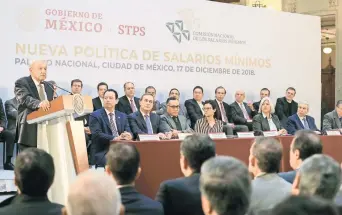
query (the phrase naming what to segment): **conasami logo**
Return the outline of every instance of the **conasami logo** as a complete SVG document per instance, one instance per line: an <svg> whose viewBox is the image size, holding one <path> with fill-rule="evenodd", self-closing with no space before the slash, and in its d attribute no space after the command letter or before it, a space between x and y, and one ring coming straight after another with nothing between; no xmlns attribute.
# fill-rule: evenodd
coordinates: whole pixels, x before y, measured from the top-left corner
<svg viewBox="0 0 342 215"><path fill-rule="evenodd" d="M166 23L166 27L169 29L173 36L179 44L180 42L181 44L182 38L184 38L189 41L190 39L190 33L189 31L184 29L184 26L183 21L179 20L174 21L176 22L170 22Z"/></svg>

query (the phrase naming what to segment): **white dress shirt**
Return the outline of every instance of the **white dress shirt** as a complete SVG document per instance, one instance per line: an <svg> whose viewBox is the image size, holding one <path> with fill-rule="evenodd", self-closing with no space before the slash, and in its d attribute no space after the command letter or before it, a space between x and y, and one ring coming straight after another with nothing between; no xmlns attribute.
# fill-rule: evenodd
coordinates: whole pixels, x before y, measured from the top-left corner
<svg viewBox="0 0 342 215"><path fill-rule="evenodd" d="M204 107L201 101L200 102L196 101L199 106L201 110L203 115L204 115L204 110L203 109Z"/></svg>
<svg viewBox="0 0 342 215"><path fill-rule="evenodd" d="M102 108L104 105L104 99L100 97L99 97L101 102Z"/></svg>

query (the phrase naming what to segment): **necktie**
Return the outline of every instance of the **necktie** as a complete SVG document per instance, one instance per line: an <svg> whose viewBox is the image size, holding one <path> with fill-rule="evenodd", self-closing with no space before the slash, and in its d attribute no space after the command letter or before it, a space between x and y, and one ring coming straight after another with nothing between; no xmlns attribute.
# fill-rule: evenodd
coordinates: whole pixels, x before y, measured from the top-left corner
<svg viewBox="0 0 342 215"><path fill-rule="evenodd" d="M147 115L143 116L145 117L145 121L147 128L148 133L147 131L148 134L153 134L153 129L151 124L150 117Z"/></svg>
<svg viewBox="0 0 342 215"><path fill-rule="evenodd" d="M223 117L222 116L222 120L225 122L229 122L228 121L225 110L223 104L223 102L220 102L221 109L221 113Z"/></svg>
<svg viewBox="0 0 342 215"><path fill-rule="evenodd" d="M240 106L243 112L244 116L245 119L249 120L250 119L248 114L243 103L241 104L240 105Z"/></svg>
<svg viewBox="0 0 342 215"><path fill-rule="evenodd" d="M310 130L310 128L306 119L307 118L303 118L304 125L304 129L309 130Z"/></svg>
<svg viewBox="0 0 342 215"><path fill-rule="evenodd" d="M132 112L136 112L136 109L133 99L130 99L130 106L132 110Z"/></svg>
<svg viewBox="0 0 342 215"><path fill-rule="evenodd" d="M114 114L113 113L109 113L110 119L110 125L112 132L113 136L116 136L114 137L118 136L118 132L115 125L114 120L114 116L113 118Z"/></svg>
<svg viewBox="0 0 342 215"><path fill-rule="evenodd" d="M176 125L176 127L178 131L182 131L182 128L180 123L178 119L178 117L172 117Z"/></svg>
<svg viewBox="0 0 342 215"><path fill-rule="evenodd" d="M41 101L46 100L43 86L42 84L37 85L39 86L39 91L38 92L40 100Z"/></svg>

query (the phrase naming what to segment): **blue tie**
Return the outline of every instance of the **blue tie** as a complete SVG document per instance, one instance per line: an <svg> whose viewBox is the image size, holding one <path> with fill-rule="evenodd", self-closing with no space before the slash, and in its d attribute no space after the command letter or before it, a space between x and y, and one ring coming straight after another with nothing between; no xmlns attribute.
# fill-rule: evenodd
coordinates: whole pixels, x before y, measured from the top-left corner
<svg viewBox="0 0 342 215"><path fill-rule="evenodd" d="M143 116L145 117L146 127L147 125L148 134L153 134L153 129L151 124L150 117L147 115Z"/></svg>
<svg viewBox="0 0 342 215"><path fill-rule="evenodd" d="M310 130L310 128L306 119L307 118L303 118L304 124L304 129L309 130Z"/></svg>

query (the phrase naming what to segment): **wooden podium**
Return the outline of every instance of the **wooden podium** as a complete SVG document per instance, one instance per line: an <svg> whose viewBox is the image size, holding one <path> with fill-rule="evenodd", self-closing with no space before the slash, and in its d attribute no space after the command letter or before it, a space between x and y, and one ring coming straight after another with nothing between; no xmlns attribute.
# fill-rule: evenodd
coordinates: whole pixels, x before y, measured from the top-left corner
<svg viewBox="0 0 342 215"><path fill-rule="evenodd" d="M49 191L49 200L65 205L67 193L70 184L78 173L89 169L83 121L74 121L75 116L77 117L91 113L93 110L92 98L90 96L72 95L63 95L50 102L50 108L47 112L40 109L28 115L27 120L28 124L38 124L38 134L31 134L33 135L37 135L37 147L46 151L53 156L55 167L55 173L54 182Z"/></svg>

